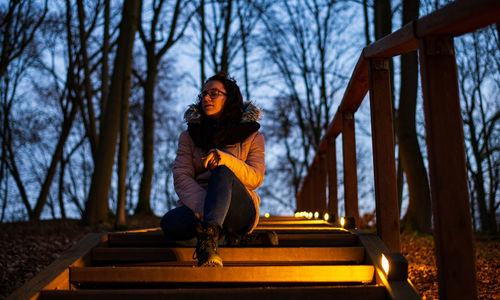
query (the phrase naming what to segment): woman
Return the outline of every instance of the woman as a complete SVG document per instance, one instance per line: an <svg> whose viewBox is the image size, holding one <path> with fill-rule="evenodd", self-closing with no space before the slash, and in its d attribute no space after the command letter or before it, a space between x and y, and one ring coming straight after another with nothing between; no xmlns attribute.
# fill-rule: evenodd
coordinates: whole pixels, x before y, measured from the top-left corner
<svg viewBox="0 0 500 300"><path fill-rule="evenodd" d="M225 74L218 73L206 81L196 104L190 105L184 116L189 128L180 134L178 145L178 150L173 169L174 187L179 198L178 207L166 213L161 222L161 226L168 239L183 240L197 237L196 254L199 266L222 266L222 261L218 254L217 246L219 238L223 232L229 235L242 235L252 231L258 222L260 197L253 191L262 184L265 170L265 143L263 135L258 131L261 111L250 102L243 102L241 93L236 81Z"/></svg>

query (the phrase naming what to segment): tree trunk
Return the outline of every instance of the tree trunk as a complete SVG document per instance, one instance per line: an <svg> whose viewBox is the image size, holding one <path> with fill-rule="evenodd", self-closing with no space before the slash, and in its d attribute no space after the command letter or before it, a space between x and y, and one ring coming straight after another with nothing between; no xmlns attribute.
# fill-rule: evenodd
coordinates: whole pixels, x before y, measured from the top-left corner
<svg viewBox="0 0 500 300"><path fill-rule="evenodd" d="M205 2L206 1L202 0L200 2L200 18L201 34L200 55L200 67L201 85L199 86L203 86L204 83L206 78L205 71L205 49L206 41L205 37L206 33L205 14Z"/></svg>
<svg viewBox="0 0 500 300"><path fill-rule="evenodd" d="M114 160L120 121L120 116L121 104L124 98L128 98L130 93L131 66L133 57L132 50L136 31L140 17L141 9L141 1L129 0L124 0L117 51L114 63L114 67L109 95L104 112L103 121L97 151L94 170L87 202L86 205L85 221L93 225L102 222L106 222L108 219L109 208L108 197Z"/></svg>
<svg viewBox="0 0 500 300"><path fill-rule="evenodd" d="M106 101L108 97L109 91L109 68L108 63L109 59L108 58L110 46L109 47L110 33L109 35L110 27L110 1L105 1L104 6L104 31L103 35L102 58L102 62L101 85L102 83L101 90L101 114L100 123L102 123L102 118L104 109L106 106Z"/></svg>
<svg viewBox="0 0 500 300"><path fill-rule="evenodd" d="M220 66L220 71L225 72L227 73L229 68L229 39L230 27L232 20L232 0L227 0L227 5L226 7L222 6L222 10L224 11L225 9L225 19L222 46L221 62Z"/></svg>
<svg viewBox="0 0 500 300"><path fill-rule="evenodd" d="M5 155L7 167L11 173L18 189L21 199L28 213L29 218L31 219L33 214L33 210L30 204L26 191L19 173L12 148L12 141L10 125L10 105L5 105L3 118L4 118L2 142L3 151L7 152Z"/></svg>
<svg viewBox="0 0 500 300"><path fill-rule="evenodd" d="M68 117L65 118L62 125L62 130L60 135L53 155L48 169L47 170L43 184L42 183L41 188L32 216L31 220L39 220L48 196L49 194L51 185L56 172L57 166L59 162L62 158L64 146L66 142L70 132L74 120L76 115L78 106L74 103L73 103Z"/></svg>
<svg viewBox="0 0 500 300"><path fill-rule="evenodd" d="M363 0L363 9L365 25L365 35L366 45L368 45L371 43L370 34L369 22L368 13L368 7L367 0Z"/></svg>
<svg viewBox="0 0 500 300"><path fill-rule="evenodd" d="M87 38L88 34L85 30L85 13L82 0L77 0L78 11L79 27L82 61L83 59L84 79L85 96L86 104L88 122L87 135L88 136L94 158L95 160L96 151L98 144L98 135L96 125L95 114L93 104L93 87L91 81L90 62L88 57L87 48ZM82 106L82 114L84 110L85 110Z"/></svg>
<svg viewBox="0 0 500 300"><path fill-rule="evenodd" d="M392 29L392 21L391 4L391 0L374 0L374 13L375 35L375 39L378 40L383 37L391 33Z"/></svg>
<svg viewBox="0 0 500 300"><path fill-rule="evenodd" d="M59 178L58 197L59 204L60 208L61 217L62 219L66 219L66 213L64 203L64 197L63 199L64 193L64 177L66 164L67 162L62 158L61 157L60 169Z"/></svg>
<svg viewBox="0 0 500 300"><path fill-rule="evenodd" d="M151 22L150 35L150 39L147 38L142 28L139 29L139 33L147 53L147 76L145 81L141 79L141 84L144 90L143 123L143 169L140 187L138 204L135 211L135 215L153 215L150 203L150 198L154 168L154 152L155 122L154 115L155 87L157 79L159 61L160 62L163 56L175 43L182 35L187 24L187 22L177 35L176 30L181 9L182 0L177 0L171 20L169 36L158 52L156 52L156 47L158 40L156 36L158 22L164 1L160 1L157 6L153 3L154 16Z"/></svg>
<svg viewBox="0 0 500 300"><path fill-rule="evenodd" d="M126 177L127 173L128 151L129 144L128 139L129 105L129 101L128 97L124 97L121 107L120 114L120 140L119 144L118 165L118 189L117 206L115 224L115 228L123 227L126 223L125 209L126 199Z"/></svg>
<svg viewBox="0 0 500 300"><path fill-rule="evenodd" d="M408 185L409 195L409 204L408 209L402 223L403 228L415 229L424 232L431 233L431 220L432 212L430 196L430 191L427 173L418 142L415 122L417 93L418 87L418 61L417 52L412 52L401 56L401 79L400 100L397 123L400 152L402 165L405 172ZM419 10L419 0L403 0L403 25L417 19Z"/></svg>
<svg viewBox="0 0 500 300"><path fill-rule="evenodd" d="M155 59L154 48L150 52L148 49L148 73L146 81L146 86L144 90L145 95L144 99L143 118L143 170L140 187L139 198L135 211L135 215L153 215L150 204L150 190L151 192L154 158L154 88L156 80L156 75L157 63Z"/></svg>

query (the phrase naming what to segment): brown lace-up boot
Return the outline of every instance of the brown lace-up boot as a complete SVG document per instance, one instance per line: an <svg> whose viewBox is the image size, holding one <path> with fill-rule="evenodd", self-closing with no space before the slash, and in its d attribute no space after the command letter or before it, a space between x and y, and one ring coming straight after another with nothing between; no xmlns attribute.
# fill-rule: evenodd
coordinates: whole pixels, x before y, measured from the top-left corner
<svg viewBox="0 0 500 300"><path fill-rule="evenodd" d="M196 227L197 235L197 244L195 253L198 260L198 266L217 267L222 267L223 265L222 260L218 253L218 243L219 235L221 231L220 227L216 224L212 223L198 223Z"/></svg>

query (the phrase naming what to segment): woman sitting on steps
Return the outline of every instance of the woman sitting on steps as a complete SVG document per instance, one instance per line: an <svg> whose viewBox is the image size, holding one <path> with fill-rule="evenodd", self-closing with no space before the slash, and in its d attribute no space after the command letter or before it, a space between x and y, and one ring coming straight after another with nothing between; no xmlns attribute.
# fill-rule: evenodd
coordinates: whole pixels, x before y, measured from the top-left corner
<svg viewBox="0 0 500 300"><path fill-rule="evenodd" d="M261 111L250 102L243 102L241 93L236 81L225 74L219 73L208 79L205 83L196 104L190 105L185 113L184 118L188 125L188 129L180 134L177 155L173 168L174 186L179 199L178 206L165 214L161 221L161 226L167 238L175 240L185 240L197 237L196 255L199 266L222 266L222 260L218 254L217 245L222 233L233 242L253 230L258 222L260 198L254 190L262 184L265 170L265 145L264 136L259 131L260 125L256 122L260 119ZM277 237L273 237L271 243L277 243Z"/></svg>

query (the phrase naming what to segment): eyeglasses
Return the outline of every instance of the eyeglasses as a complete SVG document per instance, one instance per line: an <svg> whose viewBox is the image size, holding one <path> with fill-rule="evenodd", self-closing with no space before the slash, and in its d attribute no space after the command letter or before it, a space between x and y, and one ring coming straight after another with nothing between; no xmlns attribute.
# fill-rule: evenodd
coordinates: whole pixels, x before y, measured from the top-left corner
<svg viewBox="0 0 500 300"><path fill-rule="evenodd" d="M198 97L201 101L203 99L208 95L212 100L217 98L220 95L225 95L227 94L217 89L209 89L211 90L204 91L199 94Z"/></svg>

